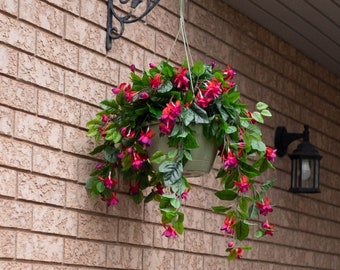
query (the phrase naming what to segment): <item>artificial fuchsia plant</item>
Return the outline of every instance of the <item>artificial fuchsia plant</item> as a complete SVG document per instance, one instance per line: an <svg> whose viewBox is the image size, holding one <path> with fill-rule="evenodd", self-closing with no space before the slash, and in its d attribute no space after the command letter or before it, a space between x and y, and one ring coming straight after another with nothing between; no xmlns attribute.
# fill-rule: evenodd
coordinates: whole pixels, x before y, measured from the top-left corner
<svg viewBox="0 0 340 270"><path fill-rule="evenodd" d="M173 238L184 232L184 215L181 209L182 202L187 199L191 186L185 175L185 165L192 160L192 151L199 147L193 126L202 125L204 137L215 142L217 150L216 154L222 162L216 176L221 184L221 189L214 194L222 201L220 205L212 206L212 211L225 214L225 220L220 229L233 239L228 241L226 249L229 260L241 257L242 252L250 248L238 244L250 234L250 226L257 224L256 237L272 235L275 227L268 222L267 215L274 210L265 194L275 181L269 180L260 184L254 180L269 168L274 168L272 164L276 155L275 150L265 145L259 125L263 123L263 116L271 116L268 106L262 102L256 103L256 111L250 112L245 104L240 103L240 95L235 84L232 80L236 74L230 66L221 70L215 69L214 64L206 65L198 61L191 68L185 63L180 67L174 67L164 61L158 65L150 64L150 68L145 70L141 76L137 75L132 66L131 83L121 83L118 87L113 89L113 98L103 100L100 104L101 109L92 120L87 123L89 136L93 136L99 144L90 154L103 153L104 162L97 165L85 187L91 191L91 197L100 197L110 206L119 203L117 188L121 180L130 186L129 194L136 203L147 202L154 200L158 202L161 215L161 222L164 227L164 236ZM168 152L158 151L151 153L147 151L153 143L154 136L166 137L169 148ZM264 221L255 222L255 217L264 216ZM157 129L150 127L156 123Z"/></svg>

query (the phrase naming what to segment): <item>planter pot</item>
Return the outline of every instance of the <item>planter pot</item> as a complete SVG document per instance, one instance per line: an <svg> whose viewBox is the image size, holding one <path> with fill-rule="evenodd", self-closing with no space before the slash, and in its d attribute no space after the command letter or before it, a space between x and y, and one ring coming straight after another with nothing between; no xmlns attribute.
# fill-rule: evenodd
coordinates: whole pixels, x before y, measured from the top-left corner
<svg viewBox="0 0 340 270"><path fill-rule="evenodd" d="M203 133L203 125L193 125L189 127L191 127L195 133L195 137L199 145L199 148L191 150L192 160L189 160L184 167L183 175L186 177L198 177L203 175L209 173L212 168L217 152L217 147L213 139L208 140ZM152 145L148 149L149 156L150 156L157 151L161 151L165 153L169 152L172 148L167 145L168 140L167 136L159 136L158 125L155 124L149 127L158 135L152 138ZM154 169L158 169L159 164L152 164Z"/></svg>

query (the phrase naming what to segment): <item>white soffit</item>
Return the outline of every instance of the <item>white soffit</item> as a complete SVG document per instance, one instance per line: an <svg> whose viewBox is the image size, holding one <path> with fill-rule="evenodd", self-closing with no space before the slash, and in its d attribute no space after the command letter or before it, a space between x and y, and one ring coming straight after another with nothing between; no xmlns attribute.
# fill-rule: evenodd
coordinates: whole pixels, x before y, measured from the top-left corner
<svg viewBox="0 0 340 270"><path fill-rule="evenodd" d="M322 65L330 71L340 77L340 0L223 0L230 6L264 27L295 47L301 52Z"/></svg>

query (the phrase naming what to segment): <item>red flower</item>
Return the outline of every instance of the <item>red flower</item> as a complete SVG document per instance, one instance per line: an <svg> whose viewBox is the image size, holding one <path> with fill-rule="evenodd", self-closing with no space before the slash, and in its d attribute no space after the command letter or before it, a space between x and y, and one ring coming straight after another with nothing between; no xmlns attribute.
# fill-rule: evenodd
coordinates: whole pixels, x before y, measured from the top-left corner
<svg viewBox="0 0 340 270"><path fill-rule="evenodd" d="M233 181L236 186L238 186L239 190L239 192L244 193L248 191L250 187L250 183L248 181L248 177L244 175L242 175L240 181L241 182Z"/></svg>
<svg viewBox="0 0 340 270"><path fill-rule="evenodd" d="M114 192L113 194L112 192L112 196L111 198L107 200L107 206L115 205L119 203L119 201L116 196L116 192Z"/></svg>
<svg viewBox="0 0 340 270"><path fill-rule="evenodd" d="M235 71L231 69L230 64L229 66L228 64L227 69L223 69L222 72L223 72L224 80L229 80L233 79L236 74L236 72Z"/></svg>
<svg viewBox="0 0 340 270"><path fill-rule="evenodd" d="M113 185L117 185L118 183L117 181L113 179L109 176L105 178L104 178L100 176L97 177L102 181L103 181L105 187L109 188L110 189L111 189Z"/></svg>
<svg viewBox="0 0 340 270"><path fill-rule="evenodd" d="M186 68L176 68L176 72L174 82L175 86L179 89L183 88L186 92L188 90L189 86L189 80L186 76L187 70Z"/></svg>
<svg viewBox="0 0 340 270"><path fill-rule="evenodd" d="M252 113L248 111L247 110L247 115L250 119L250 123L255 124L256 122L254 118L252 117Z"/></svg>
<svg viewBox="0 0 340 270"><path fill-rule="evenodd" d="M166 226L163 224L163 226L165 229L165 230L162 235L169 238L175 238L179 235L178 234L174 228L170 225Z"/></svg>
<svg viewBox="0 0 340 270"><path fill-rule="evenodd" d="M119 87L112 90L114 94L118 94L120 91L124 91L125 93L126 99L130 102L134 101L133 100L133 96L138 92L134 91L131 91L131 85L126 83L121 83Z"/></svg>
<svg viewBox="0 0 340 270"><path fill-rule="evenodd" d="M213 78L208 84L206 89L202 90L203 94L204 92L204 97L211 99L215 99L222 93L221 88L221 83L215 78Z"/></svg>
<svg viewBox="0 0 340 270"><path fill-rule="evenodd" d="M270 206L270 202L269 198L266 198L264 204L256 203L257 207L259 208L260 212L261 215L266 216L268 213L273 211L273 209L271 205Z"/></svg>
<svg viewBox="0 0 340 270"><path fill-rule="evenodd" d="M274 161L276 157L276 153L277 149L273 149L269 147L266 147L266 153L265 155L266 159L272 162Z"/></svg>
<svg viewBox="0 0 340 270"><path fill-rule="evenodd" d="M203 96L201 92L202 91L198 91L197 95L196 96L196 101L197 105L201 107L202 108L204 108L208 106L208 105L211 101L211 99Z"/></svg>
<svg viewBox="0 0 340 270"><path fill-rule="evenodd" d="M163 187L161 183L159 183L156 185L157 193L161 195L164 194Z"/></svg>
<svg viewBox="0 0 340 270"><path fill-rule="evenodd" d="M151 144L151 138L155 136L155 133L150 129L148 129L147 132L141 131L140 138L138 140L139 143L143 145L150 146Z"/></svg>
<svg viewBox="0 0 340 270"><path fill-rule="evenodd" d="M186 189L181 195L181 198L185 200L187 200L189 192L190 192L190 188Z"/></svg>
<svg viewBox="0 0 340 270"><path fill-rule="evenodd" d="M129 194L133 195L134 194L138 194L139 192L139 186L140 186L139 182L136 182L135 185L132 185L131 181L130 184Z"/></svg>
<svg viewBox="0 0 340 270"><path fill-rule="evenodd" d="M141 154L140 154L136 152L135 152L131 155L132 163L132 167L137 170L139 170L142 166L144 162L144 160Z"/></svg>
<svg viewBox="0 0 340 270"><path fill-rule="evenodd" d="M233 168L237 166L238 164L238 162L236 158L234 153L230 151L228 152L224 152L224 154L222 156L223 164L225 168Z"/></svg>
<svg viewBox="0 0 340 270"><path fill-rule="evenodd" d="M130 128L128 131L126 127L124 127L120 129L120 132L124 138L133 138L135 135L135 131L132 131Z"/></svg>
<svg viewBox="0 0 340 270"><path fill-rule="evenodd" d="M161 80L161 74L156 74L154 78L149 78L151 87L155 90L157 90L159 87L163 82L163 80Z"/></svg>
<svg viewBox="0 0 340 270"><path fill-rule="evenodd" d="M233 234L234 232L233 226L235 225L236 221L234 218L227 216L224 221L224 225L220 228L220 230L224 230L227 234Z"/></svg>
<svg viewBox="0 0 340 270"><path fill-rule="evenodd" d="M273 235L273 231L275 226L270 224L269 223L267 220L266 222L262 222L261 226L264 230L264 233L267 235L271 235L271 236Z"/></svg>

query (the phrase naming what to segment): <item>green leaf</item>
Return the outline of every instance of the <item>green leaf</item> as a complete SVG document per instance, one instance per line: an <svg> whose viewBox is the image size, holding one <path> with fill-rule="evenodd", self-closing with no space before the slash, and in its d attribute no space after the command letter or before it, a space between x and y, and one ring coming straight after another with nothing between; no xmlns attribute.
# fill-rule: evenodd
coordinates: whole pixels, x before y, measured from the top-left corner
<svg viewBox="0 0 340 270"><path fill-rule="evenodd" d="M104 156L105 160L106 160L111 163L116 163L118 160L118 155L119 153L118 149L117 149L112 146L107 146L104 150Z"/></svg>
<svg viewBox="0 0 340 270"><path fill-rule="evenodd" d="M157 92L160 93L166 93L171 91L173 87L172 82L168 80L166 81L158 88Z"/></svg>
<svg viewBox="0 0 340 270"><path fill-rule="evenodd" d="M104 100L99 104L102 109L105 110L109 111L114 109L118 109L118 105L116 101L117 100L111 99L106 99Z"/></svg>
<svg viewBox="0 0 340 270"><path fill-rule="evenodd" d="M262 110L261 113L262 116L271 117L272 115L270 111L268 110Z"/></svg>
<svg viewBox="0 0 340 270"><path fill-rule="evenodd" d="M195 119L195 115L193 111L189 108L184 108L182 111L180 116L183 121L184 125L187 126Z"/></svg>
<svg viewBox="0 0 340 270"><path fill-rule="evenodd" d="M254 234L254 235L256 238L260 238L264 236L265 234L266 233L262 230L257 230Z"/></svg>
<svg viewBox="0 0 340 270"><path fill-rule="evenodd" d="M99 153L104 150L107 146L108 145L103 144L98 146L94 149L94 150L89 153L92 155L94 155Z"/></svg>
<svg viewBox="0 0 340 270"><path fill-rule="evenodd" d="M258 102L256 105L256 109L260 111L261 111L268 108L268 105L266 103L262 102Z"/></svg>
<svg viewBox="0 0 340 270"><path fill-rule="evenodd" d="M105 187L102 181L100 181L96 184L96 188L99 193L102 193L105 189Z"/></svg>
<svg viewBox="0 0 340 270"><path fill-rule="evenodd" d="M180 200L177 198L172 199L170 200L170 204L175 208L178 209L181 205Z"/></svg>
<svg viewBox="0 0 340 270"><path fill-rule="evenodd" d="M106 135L105 139L108 141L113 141L115 143L119 143L122 138L122 136L120 132L115 128L111 128L106 131Z"/></svg>
<svg viewBox="0 0 340 270"><path fill-rule="evenodd" d="M215 195L220 199L223 200L234 200L238 195L234 191L230 190L221 190L216 192L215 191Z"/></svg>
<svg viewBox="0 0 340 270"><path fill-rule="evenodd" d="M254 218L252 217L258 216L259 212L259 210L255 203L251 205L248 209L248 213L249 219Z"/></svg>
<svg viewBox="0 0 340 270"><path fill-rule="evenodd" d="M234 126L228 126L228 127L225 132L228 134L231 134L237 131L237 128Z"/></svg>
<svg viewBox="0 0 340 270"><path fill-rule="evenodd" d="M89 129L87 133L87 136L92 137L96 136L99 132L98 125L92 125L88 127L90 128Z"/></svg>
<svg viewBox="0 0 340 270"><path fill-rule="evenodd" d="M153 164L154 163L158 164L164 161L166 158L165 154L161 151L157 151L151 156L150 160Z"/></svg>
<svg viewBox="0 0 340 270"><path fill-rule="evenodd" d="M159 171L163 173L164 173L164 182L165 186L168 186L177 182L181 179L183 170L183 166L182 163L177 162L165 161L159 167Z"/></svg>
<svg viewBox="0 0 340 270"><path fill-rule="evenodd" d="M224 213L229 210L231 209L231 207L221 206L213 206L212 209L214 212L219 213Z"/></svg>
<svg viewBox="0 0 340 270"><path fill-rule="evenodd" d="M194 136L190 133L188 133L186 137L185 137L183 141L184 145L185 148L188 149L194 149L199 147L199 145L196 140Z"/></svg>
<svg viewBox="0 0 340 270"><path fill-rule="evenodd" d="M140 191L136 194L132 194L131 196L133 200L136 204L139 204L143 201L144 197L142 192Z"/></svg>
<svg viewBox="0 0 340 270"><path fill-rule="evenodd" d="M260 123L264 123L263 117L262 116L260 112L253 112L252 115L253 119Z"/></svg>
<svg viewBox="0 0 340 270"><path fill-rule="evenodd" d="M125 91L121 90L121 92L120 90L116 96L116 98L117 104L119 104L120 106L124 106L123 105L128 103L126 97Z"/></svg>
<svg viewBox="0 0 340 270"><path fill-rule="evenodd" d="M246 213L248 209L248 205L247 198L243 197L241 197L238 201L239 208L245 213Z"/></svg>
<svg viewBox="0 0 340 270"><path fill-rule="evenodd" d="M235 227L236 238L241 241L245 239L246 239L249 234L249 225L245 223L244 222L239 220L239 221L236 222Z"/></svg>
<svg viewBox="0 0 340 270"><path fill-rule="evenodd" d="M151 201L155 198L156 193L153 191L152 191L145 197L144 202L147 203Z"/></svg>
<svg viewBox="0 0 340 270"><path fill-rule="evenodd" d="M206 111L197 105L198 104L193 103L190 108L191 108L194 113L194 119L195 123L200 124L205 124L209 123L209 119Z"/></svg>
<svg viewBox="0 0 340 270"><path fill-rule="evenodd" d="M271 179L269 180L268 180L264 183L261 185L261 189L262 191L266 191L270 189L274 184L275 183L275 179Z"/></svg>
<svg viewBox="0 0 340 270"><path fill-rule="evenodd" d="M88 179L85 186L86 189L92 189L95 182L96 181L98 181L98 178L96 177L92 177Z"/></svg>
<svg viewBox="0 0 340 270"><path fill-rule="evenodd" d="M205 70L205 68L202 62L201 61L197 61L194 65L192 69L194 75L198 77L199 77L204 74Z"/></svg>
<svg viewBox="0 0 340 270"><path fill-rule="evenodd" d="M251 144L251 146L254 150L258 150L258 151L262 152L266 151L266 145L261 141L257 141L253 140Z"/></svg>

